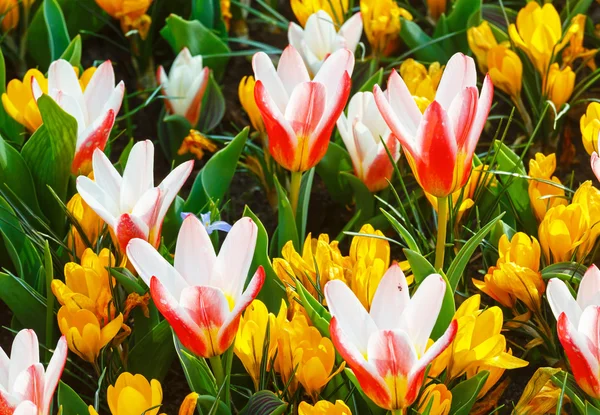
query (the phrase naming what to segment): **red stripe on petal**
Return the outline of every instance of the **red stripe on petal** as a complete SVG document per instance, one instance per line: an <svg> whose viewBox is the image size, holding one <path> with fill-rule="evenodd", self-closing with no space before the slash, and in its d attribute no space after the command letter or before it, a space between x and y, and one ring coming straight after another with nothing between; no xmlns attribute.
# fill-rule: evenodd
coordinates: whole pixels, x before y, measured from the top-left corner
<svg viewBox="0 0 600 415"><path fill-rule="evenodd" d="M82 174L87 175L91 170L92 157L95 150L97 148L103 151L105 147L115 120L116 113L111 109L107 111L107 112L98 128L91 132L91 134L83 140L76 152L72 163L71 170L73 174Z"/></svg>
<svg viewBox="0 0 600 415"><path fill-rule="evenodd" d="M364 183L371 192L376 192L387 187L389 183L388 180L393 176L394 167L384 147L382 147L381 150L366 172L364 179ZM398 154L399 146L399 142L393 134L389 134L386 141L386 145L393 156Z"/></svg>
<svg viewBox="0 0 600 415"><path fill-rule="evenodd" d="M15 409L15 407L10 404L8 399L2 391L0 391L0 415L12 415Z"/></svg>
<svg viewBox="0 0 600 415"><path fill-rule="evenodd" d="M125 213L121 215L118 220L115 231L119 244L124 253L127 245L131 239L136 238L147 240L147 236L141 228L135 223L130 214Z"/></svg>
<svg viewBox="0 0 600 415"><path fill-rule="evenodd" d="M209 67L204 67L202 71L202 76L205 78L201 86L194 97L193 101L190 104L186 112L185 117L190 123L193 127L197 125L200 116L201 110L201 106L203 98L209 79Z"/></svg>

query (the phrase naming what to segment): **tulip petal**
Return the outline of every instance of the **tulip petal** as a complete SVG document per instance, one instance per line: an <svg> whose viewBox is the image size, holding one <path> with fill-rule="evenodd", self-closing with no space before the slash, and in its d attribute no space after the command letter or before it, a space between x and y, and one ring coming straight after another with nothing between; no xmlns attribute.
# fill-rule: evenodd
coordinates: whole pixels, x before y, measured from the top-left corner
<svg viewBox="0 0 600 415"><path fill-rule="evenodd" d="M254 253L257 237L257 227L251 218L245 217L237 221L227 235L217 257L211 280L211 285L220 288L226 295L230 296L233 300L237 301L242 293L245 282L247 278Z"/></svg>
<svg viewBox="0 0 600 415"><path fill-rule="evenodd" d="M586 336L589 341L589 350L594 356L597 362L600 361L600 306L594 305L595 306L590 306L584 309L577 327L578 332Z"/></svg>
<svg viewBox="0 0 600 415"><path fill-rule="evenodd" d="M78 78L72 65L67 61L63 59L59 59L51 64L48 70L48 89L49 95L54 96L57 91L61 91L65 94L73 98L79 108L85 108L85 103L84 98Z"/></svg>
<svg viewBox="0 0 600 415"><path fill-rule="evenodd" d="M446 284L443 278L438 274L431 274L422 282L401 315L401 322L400 327L407 332L412 340L418 355L422 356L425 351L430 336L439 314L446 289Z"/></svg>
<svg viewBox="0 0 600 415"><path fill-rule="evenodd" d="M84 171L86 163L93 159L93 153L96 149L103 151L105 147L115 120L115 111L109 110L103 118L98 118L91 124L78 134L76 148L76 152L73 159L71 171L75 174L81 170Z"/></svg>
<svg viewBox="0 0 600 415"><path fill-rule="evenodd" d="M12 411L12 415L38 415L38 408L33 402L29 401L22 401L15 409L13 413Z"/></svg>
<svg viewBox="0 0 600 415"><path fill-rule="evenodd" d="M0 346L0 393L2 390L2 385L8 385L9 379L10 359ZM2 399L0 396L0 408L2 408Z"/></svg>
<svg viewBox="0 0 600 415"><path fill-rule="evenodd" d="M153 170L154 146L150 140L145 140L135 144L131 150L124 170L121 187L120 200L120 206L121 212L131 212L137 201L146 191L154 186L154 174Z"/></svg>
<svg viewBox="0 0 600 415"><path fill-rule="evenodd" d="M304 31L301 26L291 21L288 27L288 41L291 46L293 46L296 50L301 51L303 47L304 41Z"/></svg>
<svg viewBox="0 0 600 415"><path fill-rule="evenodd" d="M600 305L600 271L596 265L592 264L585 273L581 281L577 294L577 303L582 311L591 305ZM570 320L577 324L576 320Z"/></svg>
<svg viewBox="0 0 600 415"><path fill-rule="evenodd" d="M362 16L360 12L355 14L343 24L338 33L340 35L345 39L345 43L346 48L354 53L362 35L363 29L363 25Z"/></svg>
<svg viewBox="0 0 600 415"><path fill-rule="evenodd" d="M371 316L380 330L392 330L400 327L400 316L404 311L410 302L410 297L407 283L404 274L397 263L394 263L386 272L381 280L373 298L370 313Z"/></svg>
<svg viewBox="0 0 600 415"><path fill-rule="evenodd" d="M121 249L125 250L130 240L136 238L140 238L146 240L148 239L149 227L142 219L129 213L125 213L118 217L114 229L117 238Z"/></svg>
<svg viewBox="0 0 600 415"><path fill-rule="evenodd" d="M321 68L312 81L324 84L327 94L327 104L326 111L327 115L323 118L331 117L331 114L337 113L333 121L326 122L335 122L346 104L349 96L349 85L355 62L353 53L346 49L340 49L329 56L324 62ZM340 101L342 109L340 111Z"/></svg>
<svg viewBox="0 0 600 415"><path fill-rule="evenodd" d="M470 127L476 115L478 99L478 92L476 87L467 87L458 93L453 100L447 113L449 119L452 125L452 129L457 143L457 148L463 148L465 142L469 136Z"/></svg>
<svg viewBox="0 0 600 415"><path fill-rule="evenodd" d="M97 118L103 115L105 105L109 100L112 94L115 84L115 76L111 61L107 60L98 67L92 76L83 94L88 114L88 122L92 122Z"/></svg>
<svg viewBox="0 0 600 415"><path fill-rule="evenodd" d="M158 186L161 191L160 205L156 219L156 224L162 224L164 218L170 206L184 184L193 170L194 164L194 160L189 160L178 166L169 173Z"/></svg>
<svg viewBox="0 0 600 415"><path fill-rule="evenodd" d="M564 312L573 324L578 325L582 310L563 281L554 277L548 282L547 289L547 298L551 309L556 319Z"/></svg>
<svg viewBox="0 0 600 415"><path fill-rule="evenodd" d="M285 48L280 58L277 68L277 75L281 80L282 84L286 91L289 98L298 85L310 81L310 77L308 71L300 54L293 46L290 45Z"/></svg>
<svg viewBox="0 0 600 415"><path fill-rule="evenodd" d="M450 58L442 75L437 91L435 99L447 111L455 97L463 90L468 87L475 87L477 80L475 64L473 59L461 53L456 53Z"/></svg>
<svg viewBox="0 0 600 415"><path fill-rule="evenodd" d="M13 385L18 375L31 366L39 362L39 346L37 336L33 330L25 329L16 334L11 350L11 355L9 373L9 385Z"/></svg>
<svg viewBox="0 0 600 415"><path fill-rule="evenodd" d="M326 104L326 91L324 85L314 82L306 82L298 85L291 94L289 102L285 112L285 117L291 125L297 137L304 140L311 136L316 129L324 113Z"/></svg>
<svg viewBox="0 0 600 415"><path fill-rule="evenodd" d="M369 337L379 329L373 319L367 312L356 296L346 284L339 280L332 280L327 283L325 287L325 295L331 316L337 319L339 327L344 333L349 342L353 344L361 355L365 355L367 352Z"/></svg>
<svg viewBox="0 0 600 415"><path fill-rule="evenodd" d="M205 91L208 84L209 74L210 72L208 67L204 67L202 70L201 75L195 77L194 81L190 87L186 97L186 104L187 110L185 116L192 126L196 126L200 117L201 111L201 106Z"/></svg>
<svg viewBox="0 0 600 415"><path fill-rule="evenodd" d="M416 352L413 347L411 339L407 333L401 330L380 330L369 337L368 352L368 362L374 364L381 378L392 377L407 377L411 369L416 363L418 359Z"/></svg>
<svg viewBox="0 0 600 415"><path fill-rule="evenodd" d="M169 292L178 299L182 290L188 285L185 280L172 265L167 262L156 250L153 246L143 239L132 239L129 243L126 250L128 258L140 276L149 287L153 276L159 279Z"/></svg>
<svg viewBox="0 0 600 415"><path fill-rule="evenodd" d="M211 241L204 226L198 218L193 215L188 215L184 220L178 235L176 247L174 264L175 268L186 281L190 285L210 285L212 272L216 262L216 255Z"/></svg>
<svg viewBox="0 0 600 415"><path fill-rule="evenodd" d="M92 161L93 163L94 180L115 203L115 207L118 203L120 198L120 191L122 182L122 178L114 166L101 149L94 150Z"/></svg>
<svg viewBox="0 0 600 415"><path fill-rule="evenodd" d="M596 152L594 151L591 156L591 166L594 173L598 180L600 181L600 158Z"/></svg>
<svg viewBox="0 0 600 415"><path fill-rule="evenodd" d="M17 376L14 383L12 385L12 393L18 396L23 401L27 400L32 402L41 408L44 398L44 369L41 363L38 362L31 365Z"/></svg>
<svg viewBox="0 0 600 415"><path fill-rule="evenodd" d="M49 413L50 405L53 396L65 366L67 358L68 348L67 341L65 336L61 336L46 369L45 375L44 396L44 400L42 403L42 413Z"/></svg>
<svg viewBox="0 0 600 415"><path fill-rule="evenodd" d="M117 217L119 214L119 209L116 203L106 191L95 182L85 176L79 176L76 181L76 187L78 192L89 207L105 221L108 225L112 227L116 226Z"/></svg>
<svg viewBox="0 0 600 415"><path fill-rule="evenodd" d="M259 52L254 55L252 62L256 82L255 87L255 94L257 105L259 102L259 97L256 91L259 81L263 86L264 91L262 91L261 95L267 95L271 98L272 102L279 110L279 112L283 113L287 105L289 99L289 95L286 90L270 58L263 52Z"/></svg>

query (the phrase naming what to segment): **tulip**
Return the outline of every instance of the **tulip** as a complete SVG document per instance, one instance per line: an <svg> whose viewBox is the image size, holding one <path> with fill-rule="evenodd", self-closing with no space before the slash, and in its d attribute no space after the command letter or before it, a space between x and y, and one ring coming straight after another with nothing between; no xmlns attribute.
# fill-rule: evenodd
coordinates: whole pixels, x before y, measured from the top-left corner
<svg viewBox="0 0 600 415"><path fill-rule="evenodd" d="M340 400L338 400L334 403L324 400L319 401L313 406L304 401L299 404L298 411L298 415L352 415L352 412L344 402Z"/></svg>
<svg viewBox="0 0 600 415"><path fill-rule="evenodd" d="M587 153L591 155L594 151L598 153L598 142L600 135L600 103L594 102L590 102L587 107L584 115L580 119L580 132L581 130L583 144Z"/></svg>
<svg viewBox="0 0 600 415"><path fill-rule="evenodd" d="M590 238L591 230L591 219L580 203L573 203L566 206L562 205L549 209L539 227L538 232L543 253L548 263L553 263L569 261L574 257L578 260L582 259L589 253L588 242Z"/></svg>
<svg viewBox="0 0 600 415"><path fill-rule="evenodd" d="M154 379L149 382L145 377L139 374L134 375L125 371L117 379L115 385L109 385L107 391L107 401L112 415L137 415L141 414L150 415L157 415L159 411L158 406L162 405L163 394L160 382Z"/></svg>
<svg viewBox="0 0 600 415"><path fill-rule="evenodd" d="M443 73L443 69L437 61L430 64L428 69L422 64L412 59L407 59L400 65L400 74L417 105L422 113L435 98L436 92Z"/></svg>
<svg viewBox="0 0 600 415"><path fill-rule="evenodd" d="M304 29L296 23L290 22L288 30L288 41L300 54L305 64L313 76L317 74L323 63L331 54L340 49L347 49L352 53L355 51L361 36L363 28L362 19L360 13L355 14L342 25L338 31L334 22L329 14L323 10L319 10L308 18Z"/></svg>
<svg viewBox="0 0 600 415"><path fill-rule="evenodd" d="M265 277L264 268L259 267L245 290L244 285L252 261L257 235L257 227L251 219L244 218L235 223L225 239L217 257L211 241L202 223L193 215L189 215L183 222L178 236L175 254L174 267L161 256L152 245L142 239L133 238L127 247L127 254L132 264L146 284L150 287L150 292L156 306L170 324L183 345L198 356L210 358L223 354L231 345L238 330L241 314L255 298L263 285Z"/></svg>
<svg viewBox="0 0 600 415"><path fill-rule="evenodd" d="M84 201L104 220L114 233L121 250L125 250L131 238L141 238L147 240L155 247L159 246L162 223L169 207L192 170L194 161L188 161L175 168L156 188L154 184L153 169L154 147L151 141L147 140L135 144L131 150L122 178L101 149L95 149L92 160L95 182L84 176L77 177L77 189Z"/></svg>
<svg viewBox="0 0 600 415"><path fill-rule="evenodd" d="M73 251L77 257L81 258L88 246L88 241L91 248L94 248L104 225L104 221L88 206L77 192L69 201L66 206L69 213L79 226L79 229L83 230L83 235L80 234L78 228L74 225L71 226L67 241L69 249Z"/></svg>
<svg viewBox="0 0 600 415"><path fill-rule="evenodd" d="M394 167L388 155L386 147L390 152L395 162L400 157L400 151L398 143L380 114L371 92L359 92L350 99L347 117L343 112L337 122L338 129L351 158L355 174L367 187L372 192L376 192L387 187L392 176Z"/></svg>
<svg viewBox="0 0 600 415"><path fill-rule="evenodd" d="M457 333L457 323L454 319L444 334L426 351L427 343L438 316L446 288L444 280L440 275L432 274L423 281L411 299L405 277L398 265L392 265L383 277L375 294L370 312L366 310L348 287L342 281L330 281L325 288L325 294L331 315L330 330L332 340L337 350L353 371L364 393L376 404L385 409L394 411L406 408L416 400L422 383L425 370L432 361L450 345Z"/></svg>
<svg viewBox="0 0 600 415"><path fill-rule="evenodd" d="M3 374L0 378L0 398L1 410L3 414L28 415L50 415L50 406L52 399L65 365L67 357L67 343L64 336L60 338L46 369L41 364L39 358L39 347L37 335L33 330L23 329L15 336L12 346L10 359L0 347L0 365Z"/></svg>
<svg viewBox="0 0 600 415"><path fill-rule="evenodd" d="M499 45L491 48L487 54L487 65L490 77L494 85L507 94L514 100L518 100L520 96L522 83L522 74L523 70L521 61L517 54L505 46Z"/></svg>
<svg viewBox="0 0 600 415"><path fill-rule="evenodd" d="M429 14L433 19L437 21L442 14L445 13L447 6L447 1L445 0L427 0L427 5L429 13Z"/></svg>
<svg viewBox="0 0 600 415"><path fill-rule="evenodd" d="M276 72L271 61L265 53L259 52L253 56L253 67L256 79L255 92L255 99L262 116L269 139L269 151L276 161L285 168L293 172L303 172L317 164L326 153L330 137L336 122L345 107L350 91L351 81L350 77L354 66L354 55L347 49L339 50L330 55L312 81L298 51L292 46L288 46L282 54Z"/></svg>
<svg viewBox="0 0 600 415"><path fill-rule="evenodd" d="M563 36L561 23L559 14L551 3L545 3L542 8L536 1L529 1L527 5L518 12L517 17L516 24L510 24L508 32L510 37L514 44L525 52L541 75L545 79L552 59L558 52L564 48L569 41L572 35L578 31L578 24L571 24Z"/></svg>
<svg viewBox="0 0 600 415"><path fill-rule="evenodd" d="M487 21L483 20L479 26L470 27L467 31L467 38L469 47L475 56L480 70L483 74L488 72L488 52L495 47L499 45L491 29L491 27Z"/></svg>
<svg viewBox="0 0 600 415"><path fill-rule="evenodd" d="M594 57L598 50L599 49L588 49L583 47L585 27L587 16L582 14L578 14L572 18L572 25L577 27L577 29L570 38L569 45L563 50L562 59L563 64L571 66L576 59L581 58L588 66L592 71L596 70L596 65L594 61Z"/></svg>
<svg viewBox="0 0 600 415"><path fill-rule="evenodd" d="M545 157L542 153L536 153L535 158L530 160L529 165L529 175L531 178L528 191L530 201L534 212L539 222L542 221L548 209L560 205L568 205L560 179L553 175L556 168L556 155L553 153ZM557 184L557 186L542 181L540 180L550 181Z"/></svg>
<svg viewBox="0 0 600 415"><path fill-rule="evenodd" d="M591 156L590 160L592 169L597 179L600 181L600 159L597 152L594 151Z"/></svg>
<svg viewBox="0 0 600 415"><path fill-rule="evenodd" d="M424 413L428 407L430 408L428 413L431 415L448 415L450 410L452 399L452 394L444 384L432 384L427 386L423 392L419 401L418 408L418 413ZM429 406L431 401L431 406Z"/></svg>
<svg viewBox="0 0 600 415"><path fill-rule="evenodd" d="M265 305L259 300L254 300L248 307L240 319L238 333L235 339L234 346L234 351L253 380L255 388L258 391L263 358L267 359L266 369L269 370L271 362L275 356L277 349L276 333L277 327L275 314L269 313ZM263 351L266 345L265 341L268 341L268 356L263 356ZM267 331L267 326L269 331L269 338L266 337Z"/></svg>
<svg viewBox="0 0 600 415"><path fill-rule="evenodd" d="M94 73L84 91L71 64L65 60L61 59L52 63L48 71L48 92L51 98L77 121L77 138L74 157L71 168L71 172L86 174L90 173L90 165L95 149L103 150L107 142L123 99L124 85L122 81L115 87L114 73L111 62L107 61L100 65ZM31 80L33 95L37 101L44 91L35 76Z"/></svg>
<svg viewBox="0 0 600 415"><path fill-rule="evenodd" d="M375 57L388 56L395 52L399 45L399 35L401 27L401 17L408 20L413 20L412 15L405 9L399 6L395 0L360 0L360 11L362 15L365 33L370 44Z"/></svg>
<svg viewBox="0 0 600 415"><path fill-rule="evenodd" d="M20 124L26 127L29 132L34 132L42 123L42 119L31 88L32 78L35 78L43 91L47 91L47 80L41 72L36 69L29 69L23 78L23 81L16 79L11 80L7 85L6 92L2 94L2 101L5 111Z"/></svg>
<svg viewBox="0 0 600 415"><path fill-rule="evenodd" d="M0 3L0 16L2 16L2 20L1 24L3 33L6 33L15 28L16 28L19 22L19 0L2 0Z"/></svg>
<svg viewBox="0 0 600 415"><path fill-rule="evenodd" d="M569 66L568 66L561 70L556 62L550 66L550 68L546 79L545 90L547 96L555 105L556 109L560 109L570 98L574 89L575 79L575 74Z"/></svg>
<svg viewBox="0 0 600 415"><path fill-rule="evenodd" d="M157 73L157 81L162 87L163 94L165 95L165 103L169 113L181 116L188 120L192 127L196 126L200 117L202 100L209 80L209 67L203 67L203 60L201 55L192 57L188 48L184 47L177 56L173 63L168 76L163 66L159 66Z"/></svg>
<svg viewBox="0 0 600 415"><path fill-rule="evenodd" d="M265 127L258 107L256 103L254 92L255 86L255 81L253 76L244 76L240 82L238 89L238 95L240 103L250 119L253 128L263 134L265 133Z"/></svg>
<svg viewBox="0 0 600 415"><path fill-rule="evenodd" d="M321 10L327 13L333 20L336 24L341 25L345 19L345 14L349 11L348 0L290 0L290 4L293 12L303 28L305 26L308 20L309 16Z"/></svg>
<svg viewBox="0 0 600 415"><path fill-rule="evenodd" d="M96 3L108 14L113 18L121 20L121 28L124 34L132 30L137 30L140 34L141 39L145 39L147 35L151 21L151 18L146 13L153 0L96 0Z"/></svg>

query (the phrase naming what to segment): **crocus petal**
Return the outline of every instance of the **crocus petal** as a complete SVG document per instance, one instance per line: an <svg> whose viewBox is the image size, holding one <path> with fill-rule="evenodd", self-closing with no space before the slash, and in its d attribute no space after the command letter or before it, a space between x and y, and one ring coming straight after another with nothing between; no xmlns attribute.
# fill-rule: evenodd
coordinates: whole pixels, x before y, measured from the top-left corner
<svg viewBox="0 0 600 415"><path fill-rule="evenodd" d="M400 324L400 316L408 305L410 301L408 286L404 274L397 263L394 263L386 272L381 280L373 298L370 314L379 329L390 330L399 328Z"/></svg>
<svg viewBox="0 0 600 415"><path fill-rule="evenodd" d="M123 175L120 197L120 208L122 212L131 212L137 201L148 189L154 187L153 170L154 147L151 141L145 140L135 144L131 150Z"/></svg>
<svg viewBox="0 0 600 415"><path fill-rule="evenodd" d="M42 413L49 413L50 405L53 396L65 366L67 358L68 348L67 341L65 336L61 336L49 362L45 373L44 396L44 400L42 404Z"/></svg>
<svg viewBox="0 0 600 415"><path fill-rule="evenodd" d="M587 270L584 275L579 286L577 296L577 303L582 310L591 305L600 305L600 271L596 265L592 264ZM576 321L571 320L576 324Z"/></svg>
<svg viewBox="0 0 600 415"><path fill-rule="evenodd" d="M178 235L176 247L174 264L175 268L179 273L185 279L189 285L210 285L212 271L216 261L216 255L211 241L202 223L193 215L188 215L184 220Z"/></svg>
<svg viewBox="0 0 600 415"><path fill-rule="evenodd" d="M277 75L281 80L282 84L286 91L288 96L291 96L296 86L302 83L310 81L310 77L301 56L293 46L290 45L285 48L280 58L277 69Z"/></svg>
<svg viewBox="0 0 600 415"><path fill-rule="evenodd" d="M557 321L561 313L565 313L569 319L574 325L578 325L582 310L571 294L569 290L563 281L555 278L553 278L548 283L546 292L549 305Z"/></svg>
<svg viewBox="0 0 600 415"><path fill-rule="evenodd" d="M11 362L9 370L9 385L13 385L17 377L22 372L39 361L39 345L37 336L33 330L25 329L16 334L11 350Z"/></svg>
<svg viewBox="0 0 600 415"><path fill-rule="evenodd" d="M153 246L143 239L132 239L129 243L126 250L128 258L140 276L149 287L151 279L155 275L172 295L178 298L185 287L188 286L185 279L178 273L176 269L159 254Z"/></svg>
<svg viewBox="0 0 600 415"><path fill-rule="evenodd" d="M258 52L253 56L252 65L256 80L255 89L255 96L258 105L259 98L256 90L259 83L263 84L264 91L262 91L261 95L268 95L271 99L273 103L279 110L282 114L284 112L288 102L289 96L270 58L263 52Z"/></svg>
<svg viewBox="0 0 600 415"><path fill-rule="evenodd" d="M438 101L445 110L449 109L454 97L467 87L476 86L477 81L475 64L472 58L460 53L455 53L448 62L444 71L437 90L435 100Z"/></svg>
<svg viewBox="0 0 600 415"><path fill-rule="evenodd" d="M115 85L115 76L111 61L106 61L97 68L89 82L83 95L88 114L89 123L99 117L103 114L105 103L109 100Z"/></svg>

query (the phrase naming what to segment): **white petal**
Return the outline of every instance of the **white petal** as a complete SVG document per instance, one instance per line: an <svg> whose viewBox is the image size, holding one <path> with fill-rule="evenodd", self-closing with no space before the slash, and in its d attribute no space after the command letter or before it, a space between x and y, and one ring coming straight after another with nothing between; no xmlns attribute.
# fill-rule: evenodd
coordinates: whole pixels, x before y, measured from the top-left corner
<svg viewBox="0 0 600 415"><path fill-rule="evenodd" d="M435 100L439 102L445 110L448 110L455 96L459 94L463 89L469 86L476 86L477 78L475 64L472 58L465 55L459 52L453 55L448 62L444 71L437 90Z"/></svg>
<svg viewBox="0 0 600 415"><path fill-rule="evenodd" d="M288 46L283 52L280 58L277 68L277 74L282 83L283 87L284 87L288 97L291 95L296 86L304 82L310 82L310 76L299 52L292 46Z"/></svg>
<svg viewBox="0 0 600 415"><path fill-rule="evenodd" d="M167 176L159 185L158 187L161 191L160 207L159 208L156 220L157 224L161 224L170 206L192 171L195 162L191 160L181 164L172 171Z"/></svg>
<svg viewBox="0 0 600 415"><path fill-rule="evenodd" d="M120 213L118 206L113 200L110 195L95 182L84 176L78 176L76 183L76 187L78 192L82 198L89 206L97 214L111 227L114 228L116 224L116 220Z"/></svg>
<svg viewBox="0 0 600 415"><path fill-rule="evenodd" d="M36 333L30 329L23 329L16 335L12 345L10 363L11 361L9 372L9 392L17 378L20 374L36 363L39 363L39 345Z"/></svg>
<svg viewBox="0 0 600 415"><path fill-rule="evenodd" d="M277 72L275 69L271 60L264 52L259 52L254 55L252 62L255 78L258 83L259 79L263 84L269 96L273 101L281 112L284 113L289 97Z"/></svg>
<svg viewBox="0 0 600 415"><path fill-rule="evenodd" d="M62 91L63 93L72 97L80 108L85 108L84 98L78 78L72 65L65 60L59 59L51 64L48 70L48 90L51 94L54 91Z"/></svg>
<svg viewBox="0 0 600 415"><path fill-rule="evenodd" d="M49 362L45 373L44 394L44 400L42 404L43 413L49 413L50 404L60 378L63 372L67 357L68 347L65 336L61 336L58 342L51 358Z"/></svg>
<svg viewBox="0 0 600 415"><path fill-rule="evenodd" d="M373 298L371 306L370 314L380 330L384 329L389 330L400 328L400 317L411 300L406 279L399 265L395 262L386 272L381 280Z"/></svg>
<svg viewBox="0 0 600 415"><path fill-rule="evenodd" d="M362 35L363 27L362 17L361 13L356 13L349 19L343 24L338 33L345 39L346 43L346 48L353 52L355 51Z"/></svg>
<svg viewBox="0 0 600 415"><path fill-rule="evenodd" d="M557 321L561 313L566 313L568 319L576 326L579 324L579 320L581 316L582 310L574 298L566 285L561 279L553 278L548 282L546 294L551 309Z"/></svg>
<svg viewBox="0 0 600 415"><path fill-rule="evenodd" d="M117 207L120 199L120 191L122 182L122 178L116 169L102 150L96 149L93 154L92 160L94 175L94 180L112 200Z"/></svg>
<svg viewBox="0 0 600 415"><path fill-rule="evenodd" d="M580 284L577 295L577 302L582 310L591 305L600 305L600 271L596 265L592 264L585 273Z"/></svg>
<svg viewBox="0 0 600 415"><path fill-rule="evenodd" d="M193 215L189 215L183 222L178 235L175 254L175 268L190 285L201 286L205 286L210 284L212 272L216 262L216 255L211 241L203 224Z"/></svg>
<svg viewBox="0 0 600 415"><path fill-rule="evenodd" d="M29 401L23 401L16 407L12 415L38 415L38 408L33 402Z"/></svg>
<svg viewBox="0 0 600 415"><path fill-rule="evenodd" d="M105 105L108 101L115 86L115 76L111 61L106 61L97 68L85 89L84 94L84 98L90 122L100 116L104 110Z"/></svg>
<svg viewBox="0 0 600 415"><path fill-rule="evenodd" d="M141 142L136 143L131 150L126 166L124 170L120 196L120 211L123 213L131 212L138 200L146 191L154 186L153 169L154 147L150 140L146 140Z"/></svg>

